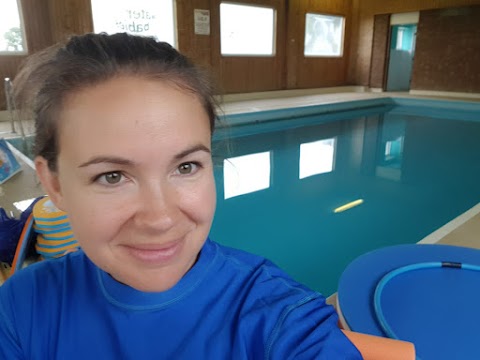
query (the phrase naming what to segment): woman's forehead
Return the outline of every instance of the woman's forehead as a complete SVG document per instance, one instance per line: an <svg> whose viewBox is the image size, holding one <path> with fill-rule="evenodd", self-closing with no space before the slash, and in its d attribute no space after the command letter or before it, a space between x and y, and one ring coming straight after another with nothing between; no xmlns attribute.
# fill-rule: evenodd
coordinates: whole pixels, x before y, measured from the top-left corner
<svg viewBox="0 0 480 360"><path fill-rule="evenodd" d="M61 122L73 117L84 116L92 116L102 118L112 116L120 118L129 117L138 119L142 116L162 117L163 115L188 113L193 110L197 111L200 116L204 114L208 116L198 96L193 92L183 89L168 81L156 80L134 77L117 77L73 92L64 99L61 111Z"/></svg>
<svg viewBox="0 0 480 360"><path fill-rule="evenodd" d="M92 98L97 98L101 97L103 99L111 97L118 98L126 97L130 98L140 92L142 97L149 92L153 97L158 99L166 94L182 93L186 98L190 98L191 101L196 101L200 102L199 95L186 86L184 87L180 86L178 82L159 78L154 78L137 75L119 75L114 77L98 82L80 87L66 92L64 101L63 101L65 109L83 102L87 99Z"/></svg>
<svg viewBox="0 0 480 360"><path fill-rule="evenodd" d="M60 130L60 146L68 146L71 142L76 143L80 138L90 144L106 143L110 140L126 142L141 142L150 139L161 139L166 142L168 137L175 139L190 139L204 142L207 134L210 142L210 128L208 116L197 96L192 93L180 89L166 82L133 78L116 78L98 85L90 87L71 95L66 101L61 113Z"/></svg>

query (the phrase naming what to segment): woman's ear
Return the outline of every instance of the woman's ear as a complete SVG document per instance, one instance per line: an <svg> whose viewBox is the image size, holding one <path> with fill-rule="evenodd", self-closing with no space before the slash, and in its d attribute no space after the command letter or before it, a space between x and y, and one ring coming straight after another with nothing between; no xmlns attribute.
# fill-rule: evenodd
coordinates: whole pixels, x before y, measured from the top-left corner
<svg viewBox="0 0 480 360"><path fill-rule="evenodd" d="M48 161L41 156L37 156L34 161L36 169L36 172L45 191L57 208L64 211L63 197L59 180L57 172L51 170L48 166Z"/></svg>

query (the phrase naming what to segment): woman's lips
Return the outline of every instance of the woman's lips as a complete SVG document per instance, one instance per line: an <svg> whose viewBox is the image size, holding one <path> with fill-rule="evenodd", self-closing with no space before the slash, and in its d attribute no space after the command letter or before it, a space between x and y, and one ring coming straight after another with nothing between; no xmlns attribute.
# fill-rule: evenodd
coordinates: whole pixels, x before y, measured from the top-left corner
<svg viewBox="0 0 480 360"><path fill-rule="evenodd" d="M181 248L184 242L178 239L177 241L166 243L168 244L144 244L124 245L124 247L131 256L138 260L142 262L159 265L165 264L169 262L180 253Z"/></svg>

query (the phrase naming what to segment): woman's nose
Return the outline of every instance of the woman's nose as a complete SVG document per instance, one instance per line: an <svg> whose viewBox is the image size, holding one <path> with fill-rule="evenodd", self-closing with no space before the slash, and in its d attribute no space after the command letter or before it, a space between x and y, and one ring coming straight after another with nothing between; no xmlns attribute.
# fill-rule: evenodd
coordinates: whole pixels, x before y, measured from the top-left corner
<svg viewBox="0 0 480 360"><path fill-rule="evenodd" d="M154 231L166 231L173 227L179 212L176 201L176 197L173 190L166 188L158 187L153 188L143 189L138 200L139 202L135 218L135 222L137 226L142 227L146 230L150 229Z"/></svg>

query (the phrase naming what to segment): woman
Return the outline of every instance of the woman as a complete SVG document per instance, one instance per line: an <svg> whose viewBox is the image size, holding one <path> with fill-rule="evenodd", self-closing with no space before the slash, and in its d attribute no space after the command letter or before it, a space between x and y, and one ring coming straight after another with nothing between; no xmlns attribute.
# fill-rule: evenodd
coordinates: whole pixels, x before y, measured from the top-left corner
<svg viewBox="0 0 480 360"><path fill-rule="evenodd" d="M68 213L72 228L82 249L60 259L41 262L15 274L0 290L0 354L2 358L41 359L135 359L360 359L360 354L337 327L337 316L322 296L297 283L270 262L260 257L216 244L208 238L215 208L215 191L211 154L211 137L216 116L211 86L204 74L168 44L126 34L74 36L67 44L51 48L33 57L17 77L18 98L32 105L36 126L36 170L43 186L55 205Z"/></svg>

